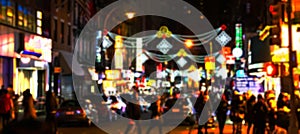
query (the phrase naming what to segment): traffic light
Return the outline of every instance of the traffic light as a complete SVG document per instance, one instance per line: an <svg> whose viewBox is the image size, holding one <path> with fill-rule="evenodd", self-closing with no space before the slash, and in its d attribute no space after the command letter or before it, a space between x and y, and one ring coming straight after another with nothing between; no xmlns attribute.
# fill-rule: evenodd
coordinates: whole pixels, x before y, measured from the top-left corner
<svg viewBox="0 0 300 134"><path fill-rule="evenodd" d="M267 76L278 76L279 72L279 66L276 64L270 63L266 63L264 67L264 71L265 71Z"/></svg>
<svg viewBox="0 0 300 134"><path fill-rule="evenodd" d="M281 4L279 3L277 4L273 4L269 6L269 11L271 15L271 22L272 24L276 24L276 25L280 23L281 17Z"/></svg>
<svg viewBox="0 0 300 134"><path fill-rule="evenodd" d="M279 25L276 25L278 26L270 29L270 45L276 45L281 46L281 30Z"/></svg>

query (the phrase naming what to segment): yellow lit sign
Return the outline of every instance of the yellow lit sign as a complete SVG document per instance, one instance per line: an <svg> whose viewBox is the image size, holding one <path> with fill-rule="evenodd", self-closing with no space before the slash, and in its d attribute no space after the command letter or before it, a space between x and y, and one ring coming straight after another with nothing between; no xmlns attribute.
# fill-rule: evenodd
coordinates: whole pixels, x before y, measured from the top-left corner
<svg viewBox="0 0 300 134"><path fill-rule="evenodd" d="M38 19L42 19L42 12L41 11L37 11L37 15L36 13Z"/></svg>
<svg viewBox="0 0 300 134"><path fill-rule="evenodd" d="M114 81L106 80L104 80L103 83L103 88L104 90L108 88L115 87L116 87L116 85Z"/></svg>
<svg viewBox="0 0 300 134"><path fill-rule="evenodd" d="M115 39L115 48L122 48L123 46L123 41L121 36L116 36Z"/></svg>
<svg viewBox="0 0 300 134"><path fill-rule="evenodd" d="M187 52L183 49L180 49L177 54L178 57L183 57L187 56Z"/></svg>
<svg viewBox="0 0 300 134"><path fill-rule="evenodd" d="M272 58L272 62L288 62L289 60L289 52L288 48L281 48L279 49L274 51L273 54Z"/></svg>
<svg viewBox="0 0 300 134"><path fill-rule="evenodd" d="M156 82L156 80L152 79L150 79L148 80L146 85L149 86L155 86Z"/></svg>
<svg viewBox="0 0 300 134"><path fill-rule="evenodd" d="M214 70L215 68L215 57L211 56L206 56L205 59L205 69L208 70Z"/></svg>
<svg viewBox="0 0 300 134"><path fill-rule="evenodd" d="M294 74L296 74L300 75L300 68L294 68Z"/></svg>
<svg viewBox="0 0 300 134"><path fill-rule="evenodd" d="M121 78L121 70L105 70L106 79L109 80L120 80Z"/></svg>

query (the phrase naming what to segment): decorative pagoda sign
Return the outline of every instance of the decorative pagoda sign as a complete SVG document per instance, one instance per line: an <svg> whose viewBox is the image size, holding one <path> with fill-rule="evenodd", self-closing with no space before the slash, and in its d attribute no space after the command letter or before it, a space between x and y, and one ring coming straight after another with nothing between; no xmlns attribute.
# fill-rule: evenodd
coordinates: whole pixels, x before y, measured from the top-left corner
<svg viewBox="0 0 300 134"><path fill-rule="evenodd" d="M224 31L222 31L215 39L217 42L223 46L224 46L231 41L231 37Z"/></svg>

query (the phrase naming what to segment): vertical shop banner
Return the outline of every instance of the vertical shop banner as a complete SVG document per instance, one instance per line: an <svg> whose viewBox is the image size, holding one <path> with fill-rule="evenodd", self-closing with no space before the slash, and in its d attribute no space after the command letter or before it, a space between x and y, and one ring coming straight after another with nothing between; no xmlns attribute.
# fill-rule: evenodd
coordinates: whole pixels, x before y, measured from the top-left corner
<svg viewBox="0 0 300 134"><path fill-rule="evenodd" d="M136 71L141 71L142 72L143 70L142 63L143 65L142 60L143 60L142 57L142 44L143 46L142 42L142 38L137 38L136 41Z"/></svg>
<svg viewBox="0 0 300 134"><path fill-rule="evenodd" d="M114 59L115 65L115 69L123 69L123 51L122 53L123 48L123 44L122 37L120 36L116 36L115 39L115 54Z"/></svg>

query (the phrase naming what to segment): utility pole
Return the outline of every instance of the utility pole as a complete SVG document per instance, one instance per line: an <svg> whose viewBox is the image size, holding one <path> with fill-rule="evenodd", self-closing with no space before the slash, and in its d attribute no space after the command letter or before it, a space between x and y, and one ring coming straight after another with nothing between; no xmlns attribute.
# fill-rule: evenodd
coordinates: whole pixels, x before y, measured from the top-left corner
<svg viewBox="0 0 300 134"><path fill-rule="evenodd" d="M293 62L292 58L293 56L292 39L292 26L291 15L292 11L291 0L288 0L287 3L287 8L288 26L288 31L289 53L289 72L291 88L290 91L291 99L290 103L291 109L291 114L289 126L288 131L289 134L297 134L298 132L298 126L297 121L295 100L293 75Z"/></svg>

